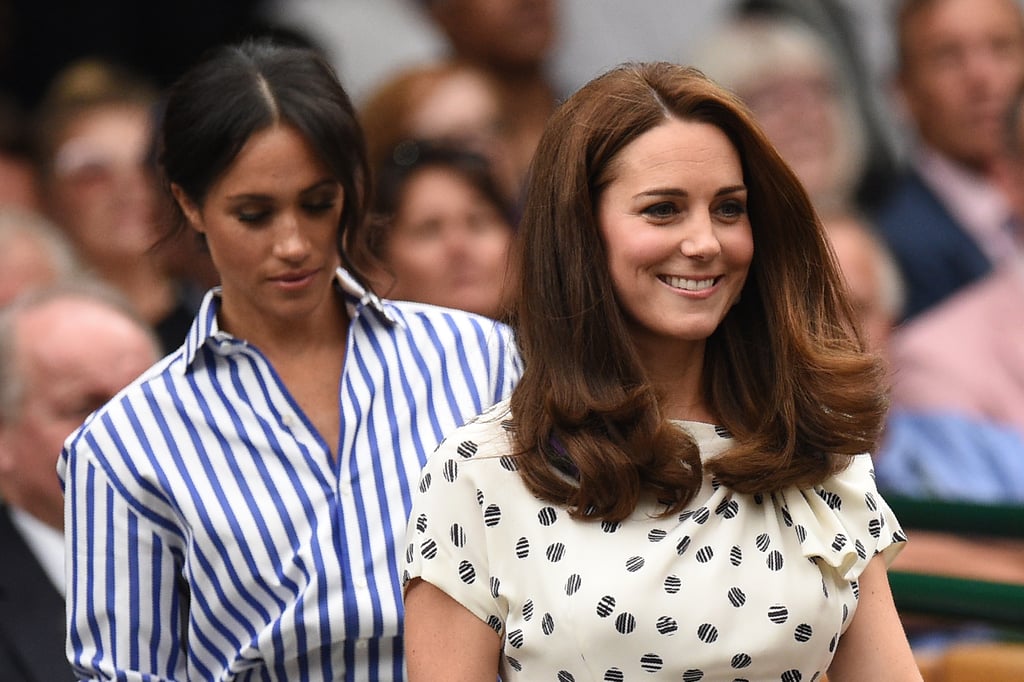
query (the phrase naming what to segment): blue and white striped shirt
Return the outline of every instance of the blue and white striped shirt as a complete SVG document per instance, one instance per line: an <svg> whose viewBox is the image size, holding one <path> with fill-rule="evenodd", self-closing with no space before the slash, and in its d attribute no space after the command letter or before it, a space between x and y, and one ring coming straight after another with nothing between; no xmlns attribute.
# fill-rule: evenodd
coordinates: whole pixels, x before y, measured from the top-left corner
<svg viewBox="0 0 1024 682"><path fill-rule="evenodd" d="M87 679L162 680L403 680L399 560L413 487L427 456L447 433L509 394L522 369L508 328L487 318L422 304L379 301L338 270L352 322L340 386L341 435L335 458L258 349L217 329L218 292L208 292L184 345L135 381L68 438L57 469L65 487L69 617L68 656L79 675Z"/></svg>

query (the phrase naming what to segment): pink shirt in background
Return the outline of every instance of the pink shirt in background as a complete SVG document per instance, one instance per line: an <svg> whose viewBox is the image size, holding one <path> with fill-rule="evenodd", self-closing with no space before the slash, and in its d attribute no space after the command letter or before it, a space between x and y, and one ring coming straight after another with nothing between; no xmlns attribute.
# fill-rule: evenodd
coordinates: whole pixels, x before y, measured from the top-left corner
<svg viewBox="0 0 1024 682"><path fill-rule="evenodd" d="M969 286L897 330L892 338L893 406L914 409L954 410L1013 427L1024 434L1024 255L1009 259L985 278Z"/></svg>

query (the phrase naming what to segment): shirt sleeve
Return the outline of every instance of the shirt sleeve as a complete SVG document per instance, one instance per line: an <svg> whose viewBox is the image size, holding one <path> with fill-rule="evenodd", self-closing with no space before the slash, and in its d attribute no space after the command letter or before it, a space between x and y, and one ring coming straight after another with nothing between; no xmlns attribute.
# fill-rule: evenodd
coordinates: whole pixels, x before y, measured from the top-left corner
<svg viewBox="0 0 1024 682"><path fill-rule="evenodd" d="M431 456L423 469L410 516L402 577L404 589L413 578L421 578L442 590L501 635L508 610L507 602L501 597L491 572L487 538L487 512L480 501L485 497L473 474L490 464L477 453L467 452L466 443L474 444L480 441L472 435L475 423L452 433Z"/></svg>
<svg viewBox="0 0 1024 682"><path fill-rule="evenodd" d="M146 493L139 482L111 477L94 451L95 443L87 429L68 439L57 468L65 487L65 532L68 614L67 658L81 680L182 680L188 677L183 635L188 615L187 593L179 587L183 541L179 530L168 521L170 510L143 507L138 503Z"/></svg>

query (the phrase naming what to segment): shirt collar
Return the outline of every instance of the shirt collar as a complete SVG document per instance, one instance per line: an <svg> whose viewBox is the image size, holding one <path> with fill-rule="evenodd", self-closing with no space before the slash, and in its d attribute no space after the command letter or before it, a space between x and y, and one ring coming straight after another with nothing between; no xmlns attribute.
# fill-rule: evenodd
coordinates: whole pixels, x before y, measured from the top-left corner
<svg viewBox="0 0 1024 682"><path fill-rule="evenodd" d="M217 315L221 300L221 287L217 286L209 290L204 297L183 345L184 362L183 371L192 366L199 351L209 340L228 341L238 341L228 333L220 330ZM352 274L340 266L335 272L335 280L344 298L348 314L353 321L361 315L362 311L368 309L374 312L376 316L388 325L401 325L401 322L389 305L371 290L362 286Z"/></svg>
<svg viewBox="0 0 1024 682"><path fill-rule="evenodd" d="M931 147L922 144L916 151L916 166L923 179L938 195L949 211L993 262L998 262L1013 251L1007 227L1012 219L1012 212L1009 203L998 189L984 177L957 163Z"/></svg>
<svg viewBox="0 0 1024 682"><path fill-rule="evenodd" d="M18 530L23 539L53 585L63 597L66 593L66 587L64 569L64 534L23 510L8 505L11 522Z"/></svg>

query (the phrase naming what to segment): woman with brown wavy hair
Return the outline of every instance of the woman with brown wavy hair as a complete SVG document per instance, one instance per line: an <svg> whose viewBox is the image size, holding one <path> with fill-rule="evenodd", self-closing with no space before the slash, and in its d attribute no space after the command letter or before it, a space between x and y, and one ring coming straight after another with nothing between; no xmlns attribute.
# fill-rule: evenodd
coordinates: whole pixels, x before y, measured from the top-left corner
<svg viewBox="0 0 1024 682"><path fill-rule="evenodd" d="M802 187L740 102L693 69L665 63L624 65L592 81L567 101L550 120L532 168L518 240L519 292L514 323L527 369L510 399L449 436L427 463L411 516L404 572L409 679L635 679L818 679L920 679L888 590L885 568L906 540L897 521L874 487L870 458L887 407L882 365L866 351L822 228Z"/></svg>

